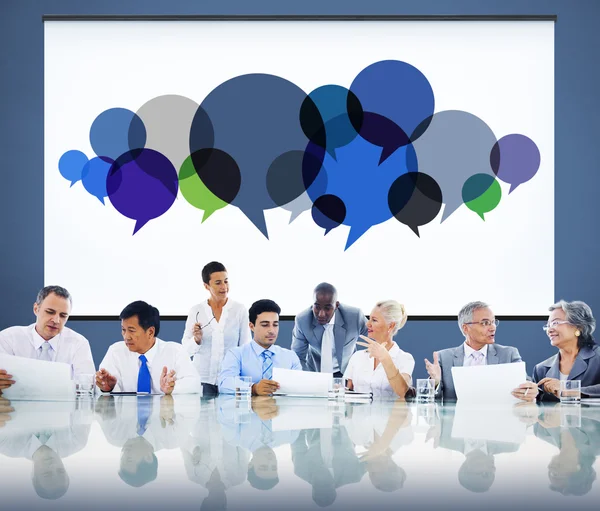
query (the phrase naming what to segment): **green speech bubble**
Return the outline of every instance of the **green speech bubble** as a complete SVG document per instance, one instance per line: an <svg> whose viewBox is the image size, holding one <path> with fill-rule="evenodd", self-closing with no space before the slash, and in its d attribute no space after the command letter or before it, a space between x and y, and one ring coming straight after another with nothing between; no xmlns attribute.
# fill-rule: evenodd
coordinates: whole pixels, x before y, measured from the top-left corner
<svg viewBox="0 0 600 511"><path fill-rule="evenodd" d="M184 161L180 169L179 176L179 183L180 189L185 199L193 206L204 211L202 223L206 220L216 211L228 205L227 203L219 198L207 188L198 175L193 164L191 156L188 156Z"/></svg>
<svg viewBox="0 0 600 511"><path fill-rule="evenodd" d="M462 195L463 201L468 208L476 213L485 221L484 214L489 212L496 208L500 202L502 195L502 189L495 177L488 174L475 174L465 181L462 190Z"/></svg>

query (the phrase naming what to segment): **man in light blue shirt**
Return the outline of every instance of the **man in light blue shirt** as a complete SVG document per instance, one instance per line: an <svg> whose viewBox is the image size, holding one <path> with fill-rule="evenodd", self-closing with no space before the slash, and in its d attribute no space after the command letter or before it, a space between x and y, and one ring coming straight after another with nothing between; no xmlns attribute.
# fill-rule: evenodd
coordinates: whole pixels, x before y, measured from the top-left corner
<svg viewBox="0 0 600 511"><path fill-rule="evenodd" d="M229 350L225 356L218 379L219 392L231 394L235 392L235 377L240 376L248 376L252 378L252 395L270 395L279 389L279 384L272 380L273 367L296 370L303 370L297 355L292 351L275 345L279 329L279 316L281 309L274 301L264 299L253 303L249 311L249 325L254 337L253 342Z"/></svg>

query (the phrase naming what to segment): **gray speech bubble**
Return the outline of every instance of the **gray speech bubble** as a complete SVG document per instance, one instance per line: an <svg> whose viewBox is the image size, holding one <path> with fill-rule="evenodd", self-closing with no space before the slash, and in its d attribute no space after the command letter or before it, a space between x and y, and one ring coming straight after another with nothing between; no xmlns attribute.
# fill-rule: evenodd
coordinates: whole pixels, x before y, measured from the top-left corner
<svg viewBox="0 0 600 511"><path fill-rule="evenodd" d="M411 137L417 157L419 172L423 172L434 178L441 188L445 206L441 222L443 222L463 204L462 189L466 180L474 174L487 174L495 176L490 163L490 152L496 143L496 137L488 125L478 117L466 111L448 110L436 113L417 128Z"/></svg>

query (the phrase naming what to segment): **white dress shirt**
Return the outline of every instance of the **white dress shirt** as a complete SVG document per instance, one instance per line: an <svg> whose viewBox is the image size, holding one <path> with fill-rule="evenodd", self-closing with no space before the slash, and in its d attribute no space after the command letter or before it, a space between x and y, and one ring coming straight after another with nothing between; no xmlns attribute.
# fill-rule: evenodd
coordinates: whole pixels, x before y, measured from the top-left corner
<svg viewBox="0 0 600 511"><path fill-rule="evenodd" d="M352 380L353 384L354 390L358 392L372 392L374 396L378 396L391 397L396 395L390 384L384 369L380 363L374 370L374 359L369 357L367 350L362 350L354 353L350 359L345 373L343 378ZM400 372L411 376L415 363L412 355L400 349L394 341L393 345L389 352L394 364ZM407 384L411 385L412 379Z"/></svg>
<svg viewBox="0 0 600 511"><path fill-rule="evenodd" d="M72 366L72 372L74 377L80 374L95 374L96 371L88 339L66 327L63 328L62 332L48 341L44 340L35 329L35 324L27 326L16 326L8 328L0 332L0 353L35 359L40 359L42 355L42 346L46 341L50 346L49 354L52 361L66 363Z"/></svg>
<svg viewBox="0 0 600 511"><path fill-rule="evenodd" d="M171 342L166 342L157 338L154 346L144 354L146 358L151 377L151 386L152 394L164 394L160 388L160 380L163 369L166 365L168 371L174 370L176 381L173 394L192 393L201 393L200 379L186 352L179 343ZM139 359L140 354L129 350L124 341L120 341L110 346L99 368L104 369L117 378L117 383L113 391L118 392L137 392L139 370L141 363Z"/></svg>
<svg viewBox="0 0 600 511"><path fill-rule="evenodd" d="M207 300L191 308L186 323L182 344L193 358L193 362L202 382L215 385L225 353L230 349L251 342L249 323L248 310L241 304L228 299L224 307L219 321L213 318L212 310ZM198 322L203 326L202 333L202 339L199 346L195 341L193 335L193 328L197 318Z"/></svg>
<svg viewBox="0 0 600 511"><path fill-rule="evenodd" d="M479 363L477 363L475 357L478 355L473 355L478 351L471 348L466 342L463 344L464 350L464 361L463 366L466 367L476 365L487 365L487 360L488 344L484 345L478 352L483 355L483 360Z"/></svg>

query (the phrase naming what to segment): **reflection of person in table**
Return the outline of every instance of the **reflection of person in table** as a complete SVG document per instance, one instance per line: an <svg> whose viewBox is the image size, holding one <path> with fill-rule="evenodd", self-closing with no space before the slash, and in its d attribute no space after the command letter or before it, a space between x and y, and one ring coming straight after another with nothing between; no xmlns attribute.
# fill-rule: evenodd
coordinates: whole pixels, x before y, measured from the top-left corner
<svg viewBox="0 0 600 511"><path fill-rule="evenodd" d="M37 495L45 499L57 499L61 497L67 492L70 480L63 463L62 459L72 455L86 447L90 431L90 425L76 423L75 415L71 415L72 424L63 428L52 427L33 429L28 432L3 432L0 425L0 453L13 458L27 458L33 462L33 471L32 482ZM0 411L3 410L14 419L18 413L25 413L23 405L16 412L10 402L4 399L0 404ZM35 402L21 404L24 405L35 405Z"/></svg>
<svg viewBox="0 0 600 511"><path fill-rule="evenodd" d="M459 484L471 492L480 493L488 491L495 479L496 468L495 463L495 455L503 453L510 453L518 451L520 444L511 442L502 442L491 440L485 440L469 438L458 438L452 436L452 429L455 417L455 408L441 408L440 413L440 418L429 430L425 440L433 439L434 448L440 447L459 452L465 455L465 460L459 469L458 476Z"/></svg>
<svg viewBox="0 0 600 511"><path fill-rule="evenodd" d="M402 446L409 445L414 438L411 426L412 413L403 400L397 400L393 402L386 401L380 402L374 402L369 406L355 406L351 408L351 414L346 426L353 443L366 447L366 452L361 454L360 459L364 466L374 487L381 491L389 492L398 490L403 487L406 477L406 472L393 460L393 456Z"/></svg>
<svg viewBox="0 0 600 511"><path fill-rule="evenodd" d="M593 466L600 451L600 415L595 411L561 408L560 404L553 406L545 406L534 428L534 432L537 437L559 448L559 453L552 458L548 466L548 475L551 489L566 495L583 495L589 492L596 477L596 473ZM570 410L575 413L581 411L581 427L561 427L561 413L569 414Z"/></svg>
<svg viewBox="0 0 600 511"><path fill-rule="evenodd" d="M339 424L333 424L331 428L309 429L302 430L298 438L292 445L292 459L294 466L294 473L312 486L312 498L317 505L324 507L332 504L338 495L336 489L344 485L356 483L360 481L365 471L365 466L360 461L354 450L354 446L345 427Z"/></svg>
<svg viewBox="0 0 600 511"><path fill-rule="evenodd" d="M216 399L202 400L199 418L192 426L182 445L181 450L187 475L190 480L206 488L209 492L202 505L201 509L225 509L227 503L225 492L229 488L243 483L246 479L246 475L249 459L249 453L241 447L231 445L224 440L222 430L217 418L217 403Z"/></svg>
<svg viewBox="0 0 600 511"><path fill-rule="evenodd" d="M241 403L233 397L222 394L217 398L219 409L219 421L222 427L223 437L230 445L242 447L253 454L248 465L247 478L250 485L257 489L266 490L272 489L279 481L277 456L274 449L280 446L293 443L298 437L299 431L273 431L272 419L278 415L278 408L273 398L266 396L256 396L252 398L247 422L241 422L236 415L236 407Z"/></svg>

